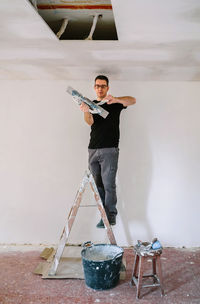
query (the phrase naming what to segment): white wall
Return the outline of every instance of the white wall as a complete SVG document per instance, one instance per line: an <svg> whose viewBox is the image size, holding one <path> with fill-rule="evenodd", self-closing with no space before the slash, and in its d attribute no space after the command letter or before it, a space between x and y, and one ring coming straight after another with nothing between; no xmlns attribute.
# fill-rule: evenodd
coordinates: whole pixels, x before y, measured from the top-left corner
<svg viewBox="0 0 200 304"><path fill-rule="evenodd" d="M113 95L134 95L137 99L137 104L122 112L121 120L121 135L119 168L117 180L118 190L118 204L119 214L114 231L119 245L133 245L138 239L149 240L156 235L164 246L200 246L199 232L200 168L199 118L200 108L200 87L198 82L140 82L134 83L112 81L111 86ZM90 128L84 123L82 115L77 106L65 91L68 85L73 86L89 97L95 97L92 90L93 78L84 82L44 81L0 81L0 90L1 94L0 109L0 199L1 206L0 221L0 243L57 243L87 165L87 148ZM106 241L105 231L94 228L99 217L97 208L81 208L70 239L71 244L89 240ZM86 193L85 201L92 200L91 196Z"/></svg>

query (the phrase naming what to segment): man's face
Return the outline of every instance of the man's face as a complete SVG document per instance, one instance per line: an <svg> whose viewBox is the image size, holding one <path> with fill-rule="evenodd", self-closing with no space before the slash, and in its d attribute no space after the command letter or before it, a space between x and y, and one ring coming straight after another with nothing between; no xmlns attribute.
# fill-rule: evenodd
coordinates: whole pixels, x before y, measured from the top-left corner
<svg viewBox="0 0 200 304"><path fill-rule="evenodd" d="M98 97L96 98L101 100L107 96L107 93L109 89L109 85L108 87L106 80L97 79L95 83L94 88L97 96Z"/></svg>

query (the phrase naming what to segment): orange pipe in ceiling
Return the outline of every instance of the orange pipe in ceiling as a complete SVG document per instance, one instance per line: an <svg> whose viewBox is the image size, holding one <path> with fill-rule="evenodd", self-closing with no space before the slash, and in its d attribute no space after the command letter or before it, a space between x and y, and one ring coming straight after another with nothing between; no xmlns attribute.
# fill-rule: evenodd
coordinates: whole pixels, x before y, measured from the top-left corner
<svg viewBox="0 0 200 304"><path fill-rule="evenodd" d="M106 10L112 10L112 5L53 5L39 4L41 5L37 5L38 9L44 10L47 9L70 9L74 10L85 9L89 9L93 10L97 9Z"/></svg>

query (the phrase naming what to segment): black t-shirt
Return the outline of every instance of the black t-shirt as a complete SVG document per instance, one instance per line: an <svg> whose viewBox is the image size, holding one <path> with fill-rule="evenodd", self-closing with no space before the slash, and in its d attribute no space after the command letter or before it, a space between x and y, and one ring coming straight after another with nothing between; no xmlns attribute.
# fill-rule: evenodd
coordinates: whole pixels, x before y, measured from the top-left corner
<svg viewBox="0 0 200 304"><path fill-rule="evenodd" d="M108 115L104 120L104 118L97 114L93 115L94 122L91 127L90 140L88 148L91 149L107 148L114 147L118 147L120 134L119 128L120 120L120 116L121 110L127 108L122 105L123 104L117 103L116 103L109 105L106 103L100 106L110 113ZM99 101L94 100L95 104Z"/></svg>

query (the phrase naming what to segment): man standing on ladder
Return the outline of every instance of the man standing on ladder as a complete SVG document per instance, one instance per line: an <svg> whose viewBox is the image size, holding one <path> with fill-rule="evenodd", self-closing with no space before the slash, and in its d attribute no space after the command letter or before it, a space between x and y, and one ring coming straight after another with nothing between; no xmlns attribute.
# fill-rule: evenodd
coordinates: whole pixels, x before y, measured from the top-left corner
<svg viewBox="0 0 200 304"><path fill-rule="evenodd" d="M121 110L128 108L126 107L136 103L136 99L130 96L118 97L114 97L111 95L107 95L109 88L109 81L107 77L103 75L100 75L95 78L94 88L98 99L93 101L98 104L101 100L101 107L110 113L105 119L99 115L92 114L89 112L90 108L87 104L83 103L80 106L80 110L84 112L84 118L87 124L91 126L90 140L88 149L89 153L89 168L93 176L106 212L110 225L115 225L117 212L116 206L117 202L116 189L116 176L118 164L119 148L118 149L119 141L119 134L120 136L119 127ZM97 228L104 228L104 224L102 218L97 225Z"/></svg>

